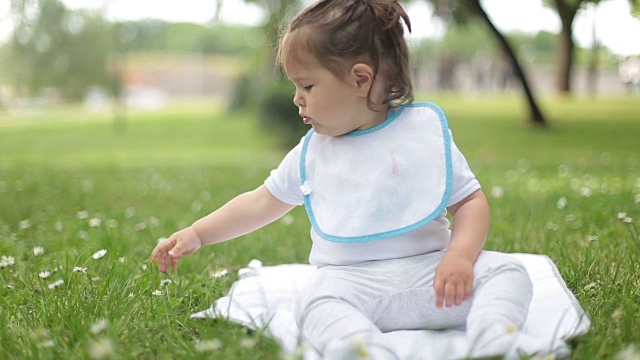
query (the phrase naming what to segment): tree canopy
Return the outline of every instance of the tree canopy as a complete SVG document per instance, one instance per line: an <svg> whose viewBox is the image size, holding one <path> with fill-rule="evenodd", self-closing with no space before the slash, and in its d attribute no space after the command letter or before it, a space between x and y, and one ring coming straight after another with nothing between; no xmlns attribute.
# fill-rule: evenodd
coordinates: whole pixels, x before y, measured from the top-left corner
<svg viewBox="0 0 640 360"><path fill-rule="evenodd" d="M18 94L27 94L36 92L46 88L53 87L64 92L63 96L76 97L82 94L87 86L104 84L108 82L107 64L110 47L109 27L103 17L98 14L85 11L70 11L58 0L12 0L11 9L16 21L15 29L10 41L10 60L15 66L12 73L14 85Z"/></svg>

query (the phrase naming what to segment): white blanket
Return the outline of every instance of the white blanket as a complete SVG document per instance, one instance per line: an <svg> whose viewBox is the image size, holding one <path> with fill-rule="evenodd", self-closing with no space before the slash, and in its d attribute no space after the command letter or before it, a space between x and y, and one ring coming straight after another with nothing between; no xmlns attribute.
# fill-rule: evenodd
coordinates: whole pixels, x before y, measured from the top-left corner
<svg viewBox="0 0 640 360"><path fill-rule="evenodd" d="M248 267L239 271L239 280L234 283L228 295L219 299L209 309L190 315L193 319L224 318L255 330L263 330L280 344L285 353L294 354L302 352L305 360L312 360L320 358L313 349L301 347L300 335L293 313L296 295L310 274L316 270L314 266L302 264L288 264L265 267L257 260L253 260ZM533 297L522 332L544 341L535 344L537 348L527 348L529 354L538 351L546 354L553 353L554 344L585 334L589 329L591 322L573 294L567 287L552 260L545 255L525 254L511 254L522 262L528 271L533 283ZM470 354L456 354L454 343L465 333L455 329L440 331L423 330L419 331L394 331L384 335L395 344L403 359L416 359L414 348L420 345L420 352L424 354L427 348L433 359L450 359L466 357ZM560 356L567 355L566 346L562 352L554 354ZM512 355L505 358L519 358Z"/></svg>

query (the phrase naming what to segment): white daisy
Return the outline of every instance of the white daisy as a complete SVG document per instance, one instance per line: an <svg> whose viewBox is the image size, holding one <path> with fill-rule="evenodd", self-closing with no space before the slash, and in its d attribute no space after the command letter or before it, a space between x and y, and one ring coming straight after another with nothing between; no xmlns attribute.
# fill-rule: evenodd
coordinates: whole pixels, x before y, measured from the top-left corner
<svg viewBox="0 0 640 360"><path fill-rule="evenodd" d="M582 187L580 190L580 195L583 197L590 197L592 193L591 189L587 187Z"/></svg>
<svg viewBox="0 0 640 360"><path fill-rule="evenodd" d="M214 272L209 275L214 278L219 278L227 275L228 274L228 270L225 268L221 268L223 269L218 269Z"/></svg>
<svg viewBox="0 0 640 360"><path fill-rule="evenodd" d="M631 344L617 353L615 357L616 360L640 360L640 352L636 346L635 344Z"/></svg>
<svg viewBox="0 0 640 360"><path fill-rule="evenodd" d="M130 207L125 210L125 214L126 218L130 219L131 218L134 216L135 216L136 212L135 208L131 207Z"/></svg>
<svg viewBox="0 0 640 360"><path fill-rule="evenodd" d="M502 186L496 185L498 186L493 186L491 189L491 196L494 198L498 199L503 197L504 195L504 189Z"/></svg>
<svg viewBox="0 0 640 360"><path fill-rule="evenodd" d="M137 231L141 231L146 229L147 228L147 224L144 222L140 222L134 226L134 229Z"/></svg>
<svg viewBox="0 0 640 360"><path fill-rule="evenodd" d="M54 282L49 284L48 287L50 289L54 289L64 284L64 280L60 279Z"/></svg>
<svg viewBox="0 0 640 360"><path fill-rule="evenodd" d="M101 225L101 219L97 218L93 218L89 220L89 226L93 228L98 227Z"/></svg>
<svg viewBox="0 0 640 360"><path fill-rule="evenodd" d="M102 249L93 254L93 259L100 259L104 257L106 255L107 251L106 249Z"/></svg>
<svg viewBox="0 0 640 360"><path fill-rule="evenodd" d="M108 320L103 318L104 319L100 319L95 323L91 325L90 330L92 334L96 335L104 331L108 328L109 323Z"/></svg>
<svg viewBox="0 0 640 360"><path fill-rule="evenodd" d="M33 248L33 254L34 256L38 256L44 254L44 248L41 246L37 246Z"/></svg>
<svg viewBox="0 0 640 360"><path fill-rule="evenodd" d="M622 319L624 314L622 310L618 308L612 313L611 318L615 321L617 322L621 320Z"/></svg>
<svg viewBox="0 0 640 360"><path fill-rule="evenodd" d="M24 219L26 220L20 221L19 226L20 229L23 230L29 229L31 226L32 225L30 220L28 219Z"/></svg>
<svg viewBox="0 0 640 360"><path fill-rule="evenodd" d="M50 339L44 339L37 345L41 348L46 349L53 348L55 345L54 341Z"/></svg>
<svg viewBox="0 0 640 360"><path fill-rule="evenodd" d="M86 267L82 267L76 266L73 268L73 272L78 272L86 274L87 273L87 269Z"/></svg>
<svg viewBox="0 0 640 360"><path fill-rule="evenodd" d="M280 219L280 223L286 226L289 226L293 224L295 220L295 219L291 214L287 214Z"/></svg>
<svg viewBox="0 0 640 360"><path fill-rule="evenodd" d="M505 333L509 335L513 335L514 334L518 331L517 327L514 324L510 324L505 327Z"/></svg>
<svg viewBox="0 0 640 360"><path fill-rule="evenodd" d="M196 342L195 347L196 351L199 352L203 352L214 351L220 349L222 346L222 342L218 339L213 339L209 340L201 341Z"/></svg>
<svg viewBox="0 0 640 360"><path fill-rule="evenodd" d="M558 200L556 205L558 209L562 209L566 207L567 203L567 199L564 197L560 197Z"/></svg>
<svg viewBox="0 0 640 360"><path fill-rule="evenodd" d="M103 359L112 357L114 352L114 346L111 340L107 338L102 338L96 341L92 341L89 346L89 354L92 359Z"/></svg>
<svg viewBox="0 0 640 360"><path fill-rule="evenodd" d="M254 338L244 338L240 340L239 345L242 348L253 348L257 344L257 340Z"/></svg>
<svg viewBox="0 0 640 360"><path fill-rule="evenodd" d="M153 216L152 215L149 219L149 222L150 226L155 227L157 227L160 223L159 219Z"/></svg>

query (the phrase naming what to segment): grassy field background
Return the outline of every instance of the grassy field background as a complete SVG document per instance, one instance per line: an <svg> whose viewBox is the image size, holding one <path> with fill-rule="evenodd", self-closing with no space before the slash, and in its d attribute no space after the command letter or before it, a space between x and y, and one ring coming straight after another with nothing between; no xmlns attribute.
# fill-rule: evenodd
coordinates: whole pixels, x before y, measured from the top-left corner
<svg viewBox="0 0 640 360"><path fill-rule="evenodd" d="M279 359L276 343L259 333L252 333L223 321L192 321L187 315L208 307L215 299L226 294L238 270L255 257L267 265L306 261L310 245L307 220L303 209L295 209L289 217L243 238L204 249L183 261L177 272L162 274L146 264L156 242L211 211L239 193L258 186L287 151L277 147L277 140L258 126L253 113L226 114L218 103L204 101L178 104L160 112L130 113L124 131L116 132L108 114L88 114L77 108L55 108L42 113L0 114L0 284L0 358L180 358ZM492 211L492 224L486 248L509 252L543 253L551 257L591 318L592 328L588 335L575 340L573 359L614 359L622 354L640 355L640 145L640 98L593 100L550 100L542 103L551 123L548 129L531 128L524 120L524 109L519 98L501 97L455 98L431 98L446 110L457 146L463 151L488 195ZM210 274L226 268L230 275L214 279ZM107 254L95 260L93 255L103 248Z"/></svg>

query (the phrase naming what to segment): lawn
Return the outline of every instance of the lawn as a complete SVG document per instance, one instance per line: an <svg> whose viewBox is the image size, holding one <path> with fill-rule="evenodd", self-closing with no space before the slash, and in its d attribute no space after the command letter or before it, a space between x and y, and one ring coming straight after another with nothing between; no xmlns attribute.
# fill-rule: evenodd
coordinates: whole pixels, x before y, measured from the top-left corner
<svg viewBox="0 0 640 360"><path fill-rule="evenodd" d="M277 345L265 336L222 321L193 321L187 315L205 308L228 291L237 271L255 257L267 265L306 261L310 245L307 220L302 209L295 209L289 217L243 238L208 248L182 261L177 272L162 274L148 264L149 255L157 241L209 212L241 192L258 186L286 152L271 135L256 125L254 113L225 114L218 103L181 103L162 112L129 113L124 130L115 131L109 114L88 114L74 107L12 115L0 113L0 358L170 358L279 359ZM640 357L640 145L640 99L574 100L547 100L542 105L551 122L548 129L531 128L525 121L521 99L508 97L463 98L445 97L434 99L446 110L457 145L464 152L489 197L493 220L486 248L510 252L545 253L554 260L567 283L592 319L591 332L574 341L574 359L614 359L622 350ZM220 269L228 269L229 276L211 277Z"/></svg>

